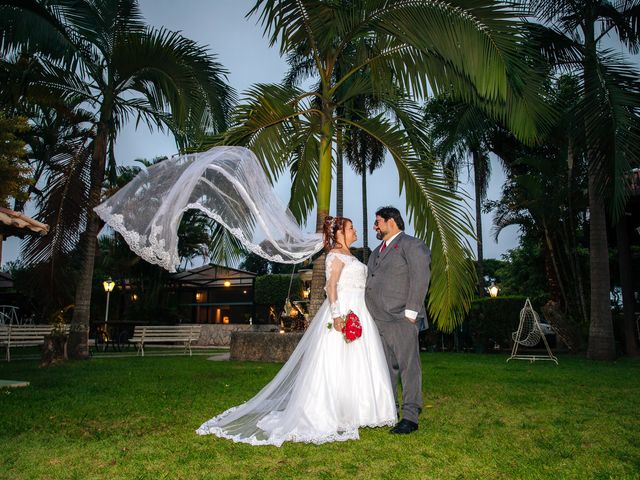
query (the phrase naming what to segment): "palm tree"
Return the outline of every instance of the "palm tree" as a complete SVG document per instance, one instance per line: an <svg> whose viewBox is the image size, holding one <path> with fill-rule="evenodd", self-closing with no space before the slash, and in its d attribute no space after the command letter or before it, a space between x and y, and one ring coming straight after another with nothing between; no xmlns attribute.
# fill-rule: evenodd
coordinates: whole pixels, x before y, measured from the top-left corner
<svg viewBox="0 0 640 480"><path fill-rule="evenodd" d="M589 316L583 280L583 262L579 252L586 243L582 238L585 231L587 202L587 171L584 151L579 138L577 108L579 101L578 80L575 76L563 75L549 83L546 98L558 115L541 144L537 146L528 146L516 141L509 133L499 128L494 129L490 139L491 150L503 161L507 171L507 181L503 189L503 199L493 203L497 210L494 222L496 239L502 229L510 225L520 225L531 234L535 233L540 240L545 256L552 300L560 304L566 316L572 318L582 326L588 325Z"/></svg>
<svg viewBox="0 0 640 480"><path fill-rule="evenodd" d="M52 160L56 155L65 154L73 155L79 139L81 144L92 135L93 112L85 110L81 98L64 99L46 85L50 79L50 58L28 51L22 51L14 56L10 54L0 62L0 108L3 112L28 118L31 129L23 136L28 148L28 159L32 172L31 182L26 193L26 198L15 198L13 210L22 211L26 201L34 195L37 202L42 201L41 183L55 167Z"/></svg>
<svg viewBox="0 0 640 480"><path fill-rule="evenodd" d="M569 0L531 0L529 13L548 23L551 28L543 33L553 59L560 60L559 67L581 73L581 97L580 113L589 172L588 181L590 232L590 294L591 299L588 356L593 359L611 360L616 357L610 303L610 277L605 202L606 197L611 198L611 213L615 219L622 213L628 193L622 174L629 170L632 162L637 160L637 147L640 137L637 127L640 86L635 69L617 54L601 48L600 44L603 39L615 35L632 53L637 53L640 42L640 4L636 1L585 0L580 2Z"/></svg>
<svg viewBox="0 0 640 480"><path fill-rule="evenodd" d="M447 171L451 175L452 187L457 186L460 171L466 167L471 167L474 175L475 220L476 226L475 231L477 251L477 293L483 296L484 290L482 216L482 203L486 196L490 174L490 137L495 125L480 108L461 102L457 102L446 96L438 96L430 98L425 107L425 119L429 125L432 139L436 153L441 159Z"/></svg>
<svg viewBox="0 0 640 480"><path fill-rule="evenodd" d="M343 216L344 176L344 161L345 155L349 165L362 177L363 226L362 230L363 248L363 260L366 264L368 253L367 188L366 175L367 168L371 173L384 163L385 148L371 136L352 126L337 127L335 135L336 191L336 215ZM356 95L346 101L341 102L336 98L336 116L356 120L369 117L382 110L383 105L375 95ZM302 49L287 57L290 68L283 83L288 86L298 85L314 75L314 62ZM344 52L333 67L333 82L339 82L346 73L358 66L358 54L363 50L372 48L370 39L364 38L345 46ZM344 81L344 87L348 88L362 77L366 78L372 74L370 69L363 67ZM315 89L321 93L319 84Z"/></svg>
<svg viewBox="0 0 640 480"><path fill-rule="evenodd" d="M362 230L363 254L363 262L367 264L369 246L368 237L369 232L368 219L368 203L367 180L367 171L371 174L377 169L383 165L385 160L385 150L383 145L371 136L361 130L351 128L347 137L346 148L347 159L349 164L357 174L361 176L361 188L363 221Z"/></svg>
<svg viewBox="0 0 640 480"><path fill-rule="evenodd" d="M407 96L422 97L430 87L437 91L448 90L504 119L519 136L533 136L538 102L528 89L520 88L529 72L522 56L521 25L507 8L489 1L457 2L428 2L372 0L357 1L258 0L249 14L258 14L272 45L278 43L283 54L304 54L320 87L308 91L288 85L256 85L249 90L246 99L233 116L233 126L224 137L225 143L249 145L264 163L267 174L274 178L288 168L294 174L290 208L299 221L303 220L313 207L317 207L316 230L320 231L323 219L329 213L334 146L337 132L347 127L361 130L382 144L390 154L399 172L400 188L406 190L408 212L417 234L426 240L432 251L432 279L429 301L430 313L442 328L451 329L462 319L472 297L475 274L466 235L471 233L469 217L459 204L459 199L448 190L442 169L433 159L421 125L420 108ZM385 111L355 119L340 114L340 107L358 95L373 95L385 101ZM314 266L311 312L315 311L322 301L323 261L321 256ZM354 67L336 79L334 71L346 51L350 56L353 44L356 48ZM372 72L352 82L347 81L363 70ZM528 87L536 85L536 78L528 78ZM370 42L359 42L363 38L371 38Z"/></svg>
<svg viewBox="0 0 640 480"><path fill-rule="evenodd" d="M72 65L60 63L68 58L52 58L48 65L50 76L46 86L63 98L79 98L95 111L95 137L87 147L87 155L83 159L87 164L85 215L83 221L85 227L81 239L81 270L78 281L70 344L70 355L81 358L88 356L87 336L96 240L100 225L93 209L99 202L108 159L114 164L113 147L118 134L130 118L145 122L151 128L168 129L175 135L179 148L183 149L198 138L202 131L213 133L226 128L226 114L233 97L232 91L224 82L225 71L204 48L175 32L152 29L144 25L137 0L111 0L47 1L27 2L47 12L57 21L53 30L50 23L25 24L34 15L12 17L14 30L24 34L16 39L26 47L32 39L39 40L45 31L53 37L61 31ZM4 7L18 9L22 7Z"/></svg>

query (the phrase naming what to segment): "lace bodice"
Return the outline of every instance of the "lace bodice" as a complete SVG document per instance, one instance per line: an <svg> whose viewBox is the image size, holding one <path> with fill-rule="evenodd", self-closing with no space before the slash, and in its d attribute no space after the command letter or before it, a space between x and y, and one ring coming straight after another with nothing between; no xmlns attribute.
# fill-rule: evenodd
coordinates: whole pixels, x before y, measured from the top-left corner
<svg viewBox="0 0 640 480"><path fill-rule="evenodd" d="M326 280L329 281L334 267L334 261L340 261L343 265L337 285L338 294L345 289L364 289L367 276L367 266L362 263L354 256L335 252L329 252L326 257Z"/></svg>

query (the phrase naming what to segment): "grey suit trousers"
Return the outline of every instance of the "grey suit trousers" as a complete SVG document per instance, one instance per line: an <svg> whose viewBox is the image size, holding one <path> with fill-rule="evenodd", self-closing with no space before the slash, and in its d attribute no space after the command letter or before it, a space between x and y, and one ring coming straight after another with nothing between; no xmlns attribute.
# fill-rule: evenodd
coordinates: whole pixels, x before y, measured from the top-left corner
<svg viewBox="0 0 640 480"><path fill-rule="evenodd" d="M417 325L405 320L394 322L376 322L381 338L389 370L393 391L397 392L399 378L402 385L402 417L417 424L422 405L422 373L419 353L418 334L419 330ZM396 394L396 406L399 412L398 398Z"/></svg>

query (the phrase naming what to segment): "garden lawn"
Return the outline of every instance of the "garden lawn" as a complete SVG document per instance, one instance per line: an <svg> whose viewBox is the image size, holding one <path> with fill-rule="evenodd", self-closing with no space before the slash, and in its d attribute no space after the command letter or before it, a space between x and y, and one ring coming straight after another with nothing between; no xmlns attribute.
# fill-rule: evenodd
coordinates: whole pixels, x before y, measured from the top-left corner
<svg viewBox="0 0 640 480"><path fill-rule="evenodd" d="M295 478L434 479L612 479L640 477L640 360L623 359L615 363L595 363L579 357L560 356L560 366L551 363L505 362L505 355L423 353L425 407L420 418L420 431L408 436L390 435L386 428L361 430L361 440L321 445L286 444L281 448L248 446L210 436L198 437L194 430L207 419L250 398L275 375L281 365L260 363L212 362L203 357L96 358L41 370L33 359L0 364L0 378L31 381L29 388L0 390L0 479L8 479L280 479Z"/></svg>

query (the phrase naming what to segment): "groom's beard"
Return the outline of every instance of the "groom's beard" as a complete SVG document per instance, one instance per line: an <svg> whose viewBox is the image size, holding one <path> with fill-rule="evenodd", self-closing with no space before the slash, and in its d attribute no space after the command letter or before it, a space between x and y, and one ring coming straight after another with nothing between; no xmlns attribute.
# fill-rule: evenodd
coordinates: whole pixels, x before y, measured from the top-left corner
<svg viewBox="0 0 640 480"><path fill-rule="evenodd" d="M382 240L384 236L382 232L381 231L377 231L376 233L376 237L378 240Z"/></svg>

